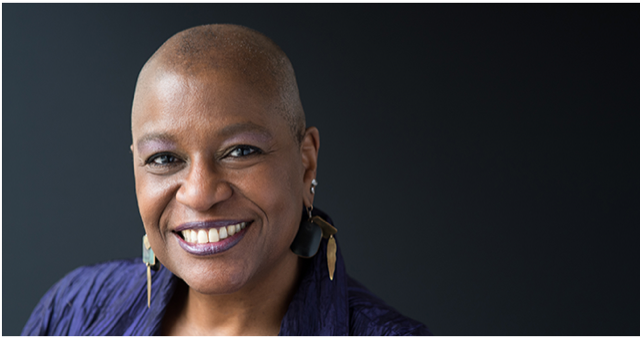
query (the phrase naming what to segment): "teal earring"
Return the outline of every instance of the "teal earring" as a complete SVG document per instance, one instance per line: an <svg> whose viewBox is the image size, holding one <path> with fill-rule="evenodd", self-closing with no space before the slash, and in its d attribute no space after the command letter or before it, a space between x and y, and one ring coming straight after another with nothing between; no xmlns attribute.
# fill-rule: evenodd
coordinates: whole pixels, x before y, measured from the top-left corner
<svg viewBox="0 0 640 338"><path fill-rule="evenodd" d="M143 261L147 268L147 286L148 304L148 308L150 308L151 290L151 270L157 271L160 267L160 262L156 258L152 248L151 247L146 234L143 237Z"/></svg>

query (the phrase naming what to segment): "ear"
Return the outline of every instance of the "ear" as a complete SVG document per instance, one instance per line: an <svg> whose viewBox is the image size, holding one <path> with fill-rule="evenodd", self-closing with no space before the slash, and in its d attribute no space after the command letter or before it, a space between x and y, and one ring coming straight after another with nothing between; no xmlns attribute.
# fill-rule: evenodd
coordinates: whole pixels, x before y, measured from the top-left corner
<svg viewBox="0 0 640 338"><path fill-rule="evenodd" d="M301 153L304 172L303 177L303 193L305 206L313 206L314 195L310 191L312 180L316 178L316 174L318 159L318 154L320 143L319 132L317 128L313 127L306 128L306 130L301 143Z"/></svg>

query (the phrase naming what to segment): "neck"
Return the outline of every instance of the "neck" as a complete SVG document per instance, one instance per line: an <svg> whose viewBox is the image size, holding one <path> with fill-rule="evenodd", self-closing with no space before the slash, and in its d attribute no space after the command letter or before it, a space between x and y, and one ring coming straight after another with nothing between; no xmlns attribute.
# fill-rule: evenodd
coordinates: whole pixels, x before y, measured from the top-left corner
<svg viewBox="0 0 640 338"><path fill-rule="evenodd" d="M212 295L200 293L190 288L183 282L179 284L173 297L167 308L162 327L163 335L223 335L227 336L248 335L275 335L279 333L281 323L296 289L300 270L300 259L291 252L280 263L277 267L254 278L241 289L231 294Z"/></svg>

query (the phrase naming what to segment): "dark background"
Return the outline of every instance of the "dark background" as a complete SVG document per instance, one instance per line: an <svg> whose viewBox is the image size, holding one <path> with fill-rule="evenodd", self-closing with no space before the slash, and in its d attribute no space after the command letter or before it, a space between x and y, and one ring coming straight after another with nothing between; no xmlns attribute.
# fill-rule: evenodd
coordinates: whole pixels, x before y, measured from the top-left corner
<svg viewBox="0 0 640 338"><path fill-rule="evenodd" d="M37 302L51 285L77 266L140 255L142 228L136 204L130 146L130 110L137 74L146 60L168 37L181 30L205 23L234 23L248 26L268 35L285 50L295 67L308 122L322 132L316 204L335 220L349 273L404 314L426 323L436 335L640 335L639 192L640 17L637 5L495 5L463 4L361 5L357 4L305 5L241 4L154 5L2 4L3 158L2 334L18 335Z"/></svg>

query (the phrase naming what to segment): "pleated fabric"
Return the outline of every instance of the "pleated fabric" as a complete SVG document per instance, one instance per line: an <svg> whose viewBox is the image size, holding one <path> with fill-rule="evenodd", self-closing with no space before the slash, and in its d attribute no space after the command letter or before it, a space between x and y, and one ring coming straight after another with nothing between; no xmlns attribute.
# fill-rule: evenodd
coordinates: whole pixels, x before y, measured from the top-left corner
<svg viewBox="0 0 640 338"><path fill-rule="evenodd" d="M151 309L147 308L146 279L146 267L140 258L133 259L113 261L79 268L70 273L52 287L39 302L23 330L22 335L71 335L75 336L98 335L159 335L161 322L179 279L163 266L159 271L152 271L152 292ZM336 271L332 282L329 278L326 257L326 242L323 238L319 252L305 264L299 286L282 321L280 335L329 336L356 335L431 335L425 325L401 315L347 275L339 244L337 252ZM313 211L333 223L325 214L317 209Z"/></svg>

